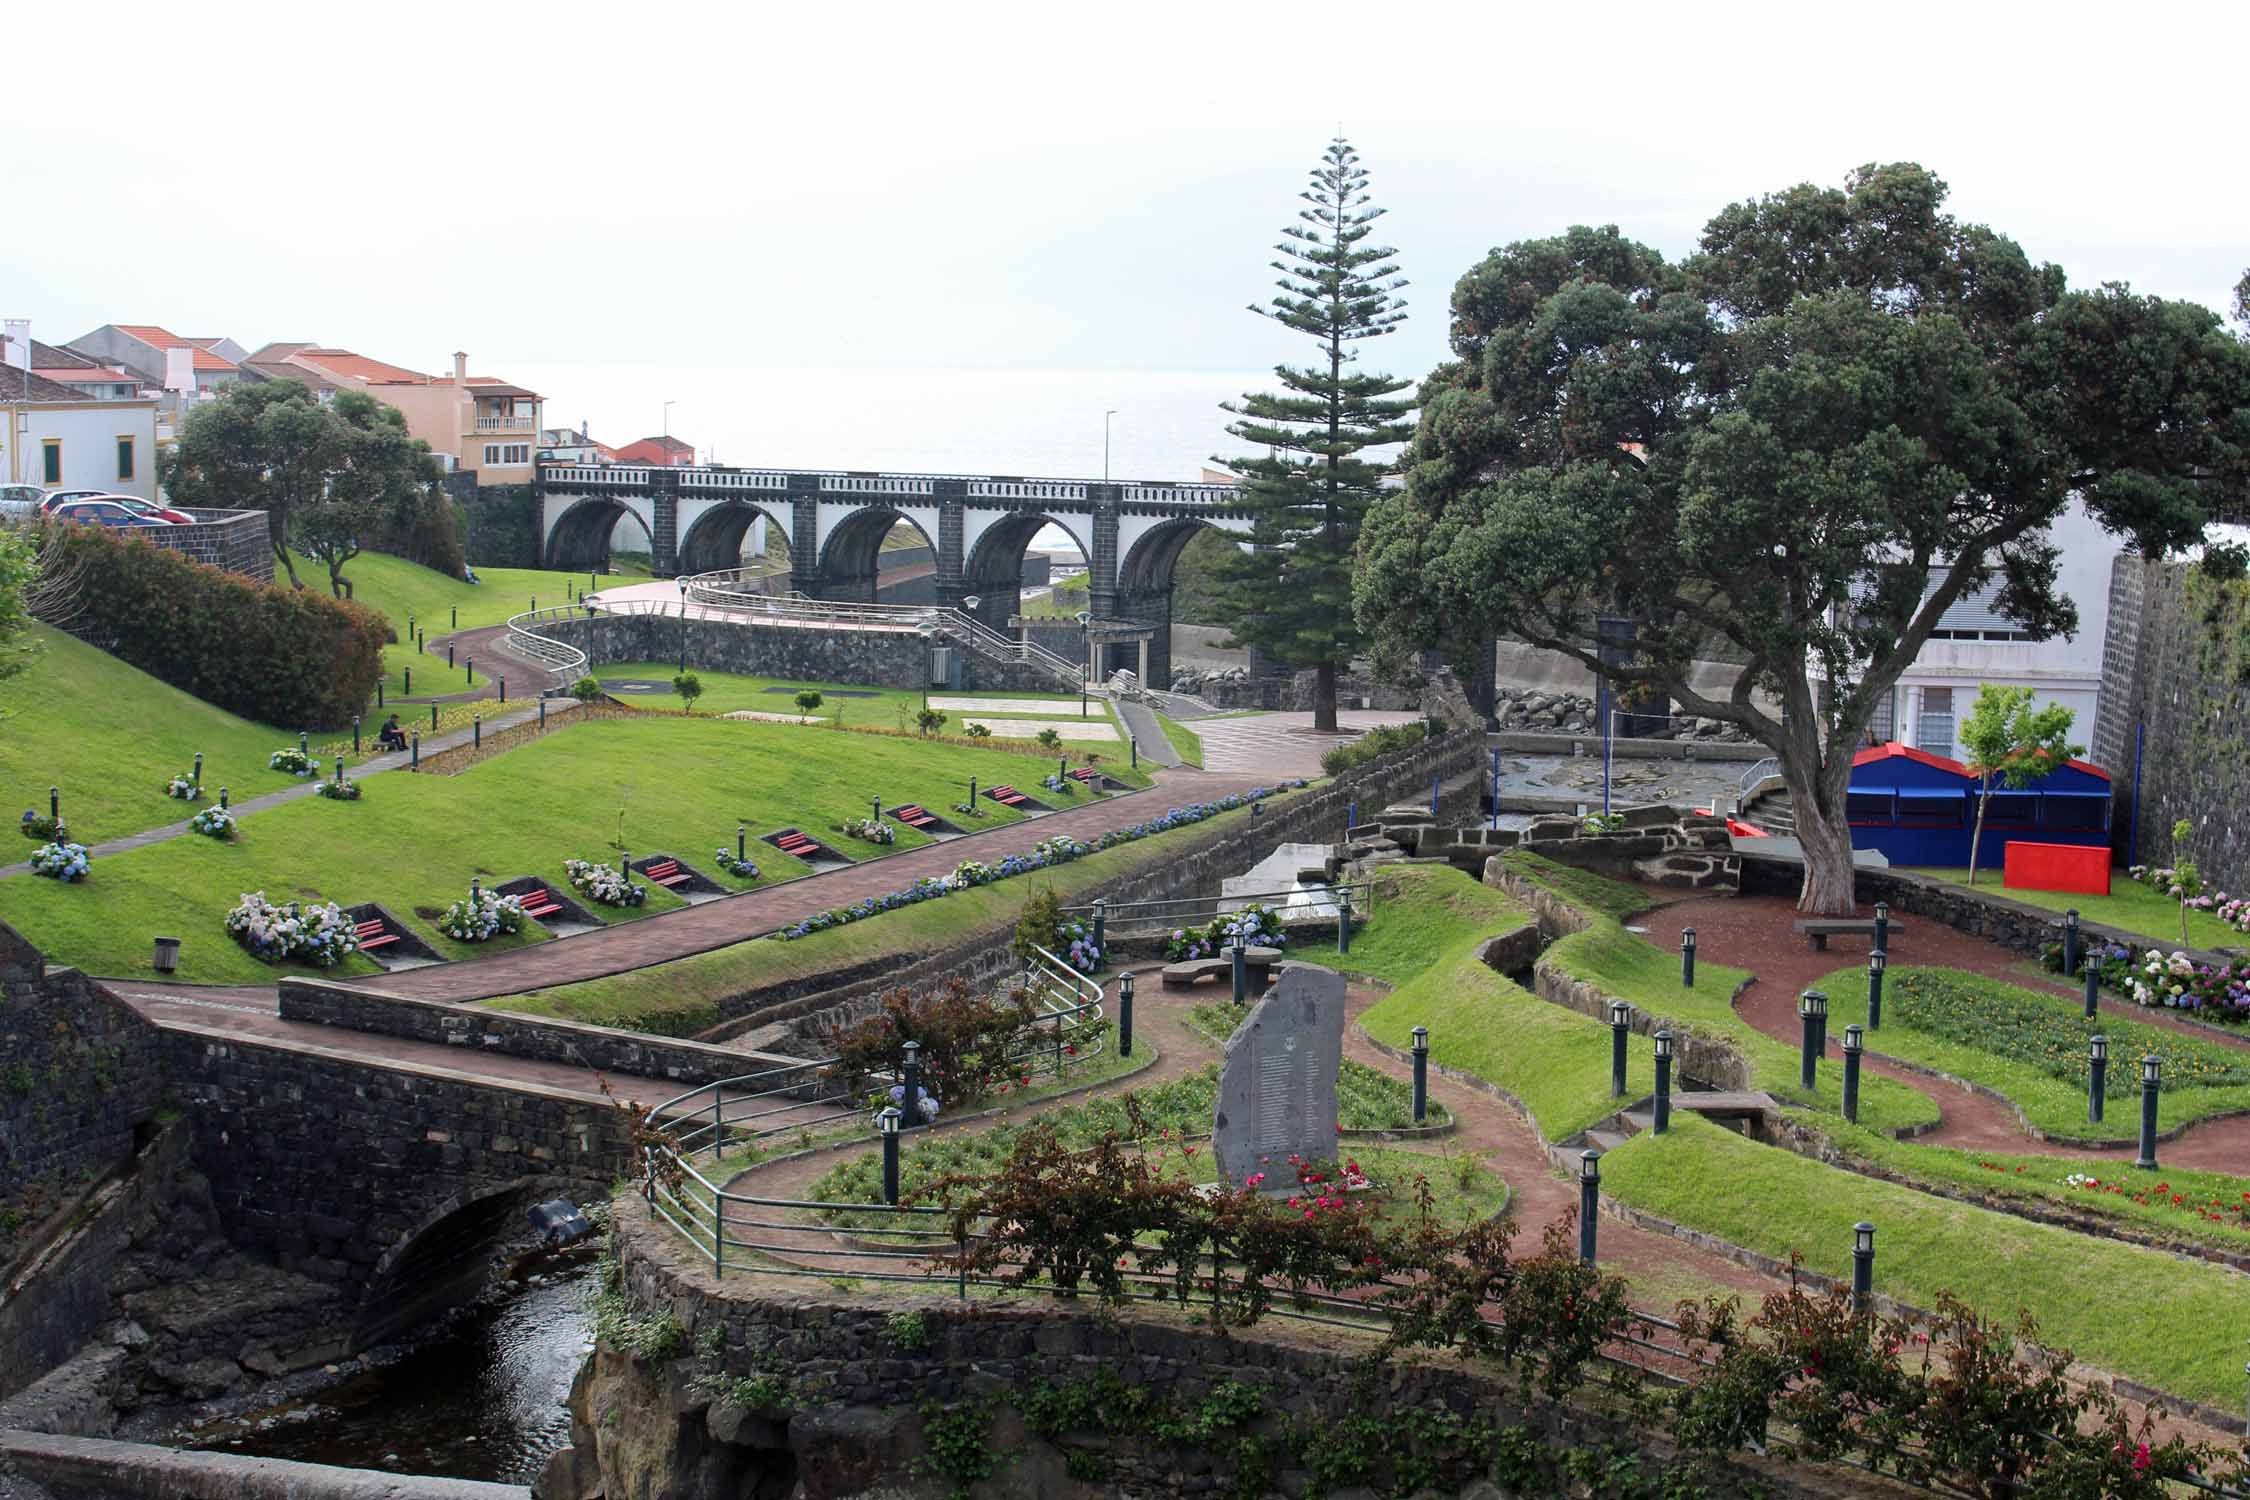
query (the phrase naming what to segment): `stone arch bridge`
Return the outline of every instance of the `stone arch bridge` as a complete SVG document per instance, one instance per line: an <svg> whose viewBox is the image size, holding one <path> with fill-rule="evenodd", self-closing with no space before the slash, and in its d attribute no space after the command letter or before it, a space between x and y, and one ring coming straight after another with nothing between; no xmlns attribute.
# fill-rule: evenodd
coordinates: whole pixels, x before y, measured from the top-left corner
<svg viewBox="0 0 2250 1500"><path fill-rule="evenodd" d="M1020 581L1024 556L1037 532L1052 525L1072 537L1089 563L1090 611L1099 621L1154 625L1160 644L1170 635L1174 566L1188 542L1206 528L1247 538L1252 521L1234 485L694 467L549 466L539 470L543 561L557 570L597 566L605 559L611 530L629 515L647 531L655 572L666 577L735 569L744 537L761 516L787 536L791 561L789 589L818 600L875 602L878 554L885 536L902 520L920 529L934 551L936 605L964 610L1002 634L1021 609ZM1150 652L1150 672L1160 685L1169 678L1169 647Z"/></svg>

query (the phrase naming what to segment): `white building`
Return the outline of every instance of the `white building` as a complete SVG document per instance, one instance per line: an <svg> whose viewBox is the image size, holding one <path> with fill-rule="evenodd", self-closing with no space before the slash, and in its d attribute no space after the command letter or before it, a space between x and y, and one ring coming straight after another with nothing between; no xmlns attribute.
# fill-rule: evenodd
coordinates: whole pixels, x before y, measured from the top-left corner
<svg viewBox="0 0 2250 1500"><path fill-rule="evenodd" d="M29 321L10 319L0 337L0 482L36 485L46 489L92 489L157 499L157 401L146 398L93 398L74 388L33 373Z"/></svg>
<svg viewBox="0 0 2250 1500"><path fill-rule="evenodd" d="M1992 609L1999 582L1948 609L1871 724L1877 740L1893 740L1956 759L1961 757L1959 730L1983 683L2032 687L2037 707L2060 704L2075 712L2073 734L2081 743L2091 743L2099 694L2111 564L2120 546L2075 500L2049 531L2060 551L2058 588L2077 608L2078 626L2074 637L2035 641Z"/></svg>

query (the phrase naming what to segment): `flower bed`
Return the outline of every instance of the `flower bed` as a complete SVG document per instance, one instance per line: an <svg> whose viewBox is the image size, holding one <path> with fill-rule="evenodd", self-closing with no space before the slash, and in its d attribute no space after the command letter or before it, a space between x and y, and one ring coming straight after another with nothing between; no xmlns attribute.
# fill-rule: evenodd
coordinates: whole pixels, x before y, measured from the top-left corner
<svg viewBox="0 0 2250 1500"><path fill-rule="evenodd" d="M845 835L879 845L890 845L896 842L896 829L891 823L875 819L854 817L845 819L838 827Z"/></svg>
<svg viewBox="0 0 2250 1500"><path fill-rule="evenodd" d="M608 864L572 859L565 863L566 876L572 888L596 903L610 907L631 908L645 904L648 889L632 882L627 876Z"/></svg>
<svg viewBox="0 0 2250 1500"><path fill-rule="evenodd" d="M1278 916L1263 906L1255 903L1238 912L1219 916L1203 927L1176 929L1167 940L1165 954L1168 960L1177 962L1221 955L1239 935L1245 946L1282 947L1286 941Z"/></svg>
<svg viewBox="0 0 2250 1500"><path fill-rule="evenodd" d="M501 896L489 890L480 890L473 897L454 901L439 920L439 930L448 936L465 943L480 943L498 936L519 933L527 921L521 899L515 896Z"/></svg>
<svg viewBox="0 0 2250 1500"><path fill-rule="evenodd" d="M1886 995L1887 1017L1912 1029L2026 1064L2082 1088L2090 1072L2090 1038L2098 1033L2107 1035L2113 1060L2105 1081L2106 1096L2123 1098L2139 1091L2138 1068L2117 1061L2152 1054L2160 1058L2166 1091L2250 1085L2250 1056L2235 1048L2178 1035L2173 1031L2111 1016L2087 1019L2065 1000L2035 995L2008 985L1944 971L1910 969L1896 972Z"/></svg>
<svg viewBox="0 0 2250 1500"><path fill-rule="evenodd" d="M48 817L27 809L22 815L20 830L25 837L43 842L67 842L68 830L66 823L58 817Z"/></svg>
<svg viewBox="0 0 2250 1500"><path fill-rule="evenodd" d="M201 809L190 820L188 826L192 832L223 841L232 838L236 832L237 820L229 810L216 806Z"/></svg>
<svg viewBox="0 0 2250 1500"><path fill-rule="evenodd" d="M2204 1020L2250 1024L2250 959L2238 959L2220 964L2200 964L2181 950L2168 955L2153 948L2145 954L2129 980L2125 990L2138 1005L2191 1011Z"/></svg>
<svg viewBox="0 0 2250 1500"><path fill-rule="evenodd" d="M722 847L715 852L715 861L723 871L739 879L754 880L759 877L759 869L752 861L738 856L732 851Z"/></svg>
<svg viewBox="0 0 2250 1500"><path fill-rule="evenodd" d="M199 801L203 795L198 784L191 775L181 774L171 778L166 785L165 794L170 798L187 801Z"/></svg>
<svg viewBox="0 0 2250 1500"><path fill-rule="evenodd" d="M2062 1179L2063 1186L2090 1193L2124 1196L2139 1205L2171 1208L2207 1222L2250 1229L2250 1191L2244 1191L2232 1202L2214 1196L2198 1201L2173 1190L2169 1182L2159 1181L2152 1186L2141 1180L2126 1181L2075 1172ZM1980 1161L1980 1166L2001 1170L1996 1164Z"/></svg>
<svg viewBox="0 0 2250 1500"><path fill-rule="evenodd" d="M1008 857L993 865L968 860L948 878L927 877L904 889L812 915L773 934L777 940L788 941L970 887L1016 876L1195 823L1308 784L1300 778L1169 810L1157 818L1104 832L1090 844L1067 836L1044 840L1028 855Z"/></svg>
<svg viewBox="0 0 2250 1500"><path fill-rule="evenodd" d="M34 850L29 861L32 874L74 884L85 879L89 872L90 858L84 845L68 842L48 842Z"/></svg>
<svg viewBox="0 0 2250 1500"><path fill-rule="evenodd" d="M346 780L340 773L331 779L321 782L317 790L317 795L331 800L346 801L358 801L361 796L361 787L359 783Z"/></svg>
<svg viewBox="0 0 2250 1500"><path fill-rule="evenodd" d="M308 779L318 773L319 761L293 746L274 751L269 757L269 768L295 776L301 779Z"/></svg>
<svg viewBox="0 0 2250 1500"><path fill-rule="evenodd" d="M2231 896L2225 890L2212 893L2186 894L2185 904L2188 909L2208 914L2238 931L2250 933L2250 897ZM2135 865L2128 870L2129 878L2175 900L2183 897L2183 883L2176 868Z"/></svg>
<svg viewBox="0 0 2250 1500"><path fill-rule="evenodd" d="M356 924L333 902L273 904L260 892L244 893L225 919L226 930L249 953L267 963L298 961L324 968L332 967L359 950Z"/></svg>

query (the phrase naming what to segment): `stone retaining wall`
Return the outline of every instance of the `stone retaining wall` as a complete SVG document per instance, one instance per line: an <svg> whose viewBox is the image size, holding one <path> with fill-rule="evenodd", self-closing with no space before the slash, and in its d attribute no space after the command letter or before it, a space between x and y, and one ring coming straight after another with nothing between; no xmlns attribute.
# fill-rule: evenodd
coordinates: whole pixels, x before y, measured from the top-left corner
<svg viewBox="0 0 2250 1500"><path fill-rule="evenodd" d="M334 1500L528 1500L526 1486L386 1473L224 1453L190 1451L147 1444L0 1430L0 1472L17 1472L49 1489L60 1500Z"/></svg>
<svg viewBox="0 0 2250 1500"><path fill-rule="evenodd" d="M1740 864L1723 818L1678 808L1651 806L1624 811L1622 829L1611 833L1588 833L1579 818L1569 815L1539 816L1523 831L1475 826L1448 827L1383 818L1385 834L1423 856L1444 858L1473 874L1481 872L1493 851L1519 847L1553 860L1627 881L1694 890L1735 890L1741 882Z"/></svg>
<svg viewBox="0 0 2250 1500"><path fill-rule="evenodd" d="M564 1020L545 1019L387 994L323 980L284 978L279 985L279 1013L282 1018L586 1068L590 1071L676 1081L685 1088L719 1081L767 1068L791 1066L803 1059L626 1031Z"/></svg>
<svg viewBox="0 0 2250 1500"><path fill-rule="evenodd" d="M586 650L591 667L630 662L678 662L684 653L690 667L798 681L857 683L915 691L930 688L932 643L913 631L828 629L813 625L760 624L725 618L681 617L677 614L606 614L540 624L537 633ZM961 689L993 692L1056 691L1056 679L1036 669L992 660L955 645L955 657L961 664ZM776 712L788 711L787 695L775 695Z"/></svg>
<svg viewBox="0 0 2250 1500"><path fill-rule="evenodd" d="M276 567L267 511L189 508L184 512L195 518L195 524L140 528L135 534L160 547L184 553L198 561L253 578L260 583L272 584Z"/></svg>

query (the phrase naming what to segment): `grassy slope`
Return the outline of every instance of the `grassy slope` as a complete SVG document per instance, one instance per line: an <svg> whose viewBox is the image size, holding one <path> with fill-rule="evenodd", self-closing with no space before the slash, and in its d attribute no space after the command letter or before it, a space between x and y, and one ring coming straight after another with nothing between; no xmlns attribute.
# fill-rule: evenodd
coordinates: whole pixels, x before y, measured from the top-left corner
<svg viewBox="0 0 2250 1500"><path fill-rule="evenodd" d="M1365 930L1356 934L1349 955L1337 955L1330 949L1295 956L1400 986L1433 967L1433 960L1466 955L1484 939L1531 923L1529 911L1505 893L1442 866L1392 866L1377 871L1373 911L1357 913L1368 921Z"/></svg>
<svg viewBox="0 0 2250 1500"><path fill-rule="evenodd" d="M837 968L882 955L925 952L986 928L1013 922L1035 891L1052 887L1067 900L1100 881L1173 858L1188 845L1249 816L1247 809L1238 809L1199 823L1105 850L1040 874L989 884L784 943L764 937L625 974L485 1002L511 1011L676 1033L714 1024L717 1002L747 989Z"/></svg>
<svg viewBox="0 0 2250 1500"><path fill-rule="evenodd" d="M26 672L0 683L0 810L11 819L25 807L46 813L48 786L61 786L63 815L74 839L87 845L185 819L194 807L163 795L162 786L172 775L189 772L195 752L205 753L204 782L213 799L223 783L239 800L294 784L295 779L265 767L272 750L295 743L295 733L256 725L168 685L68 635L35 624L28 635L42 646ZM1 856L12 860L30 852L28 843Z"/></svg>
<svg viewBox="0 0 2250 1500"><path fill-rule="evenodd" d="M1681 1118L1667 1137L1642 1134L1608 1155L1603 1164L1604 1186L1623 1200L1777 1257L1800 1251L1812 1269L1831 1276L1849 1276L1852 1223L1865 1218L1877 1224L1877 1289L1927 1308L1948 1290L1991 1316L2005 1317L2020 1306L2037 1317L2044 1339L2102 1367L2135 1376L2182 1395L2230 1407L2241 1396L2242 1277L2228 1270L1931 1197L1901 1186L1842 1173L1792 1153L1765 1147L1691 1116Z"/></svg>
<svg viewBox="0 0 2250 1500"><path fill-rule="evenodd" d="M2121 875L2115 879L2109 895L2024 890L2001 887L1998 872L1982 872L1976 888L2006 899L2058 912L2076 908L2086 921L2103 923L2174 947L2180 943L2180 903ZM2187 926L2189 946L2205 949L2247 945L2250 938L2205 913L2190 911ZM1967 869L1913 868L1899 872L1962 885L1967 879Z"/></svg>
<svg viewBox="0 0 2250 1500"><path fill-rule="evenodd" d="M1566 865L1523 849L1509 849L1501 857L1505 869L1565 899L1583 912L1620 918L1648 907L1649 899L1635 887Z"/></svg>
<svg viewBox="0 0 2250 1500"><path fill-rule="evenodd" d="M343 573L353 586L355 600L386 615L400 639L384 650L387 695L403 693L403 668L412 667L415 696L443 695L468 690L466 661L458 656L455 667L447 668L442 648L431 654L417 654L409 629L410 621L418 623L426 638L500 623L531 608L535 596L540 607L567 604L566 587L583 588L586 575L539 570L498 568L479 570L480 584L473 585L390 555L366 553L346 565ZM308 588L328 588L327 567L300 555L295 559L299 576ZM478 670L478 682L485 681L494 662Z"/></svg>
<svg viewBox="0 0 2250 1500"><path fill-rule="evenodd" d="M158 930L186 935L180 978L194 982L241 982L273 974L224 938L220 922L240 891L262 889L272 898L316 895L349 903L377 899L399 916L434 912L466 890L472 873L496 880L532 873L560 882L567 857L607 858L623 806L625 842L637 854L669 851L729 885L709 856L744 821L756 836L791 825L820 829L865 810L864 793L947 806L972 773L987 782L1023 778L1021 756L766 723L662 720L608 720L574 726L450 777L390 774L367 781L364 801L349 805L310 798L246 818L235 844L190 837L100 860L88 882L73 888L29 877L0 882L0 913L60 960L113 976L145 972L149 935ZM752 856L769 879L803 870L776 849L752 843ZM848 853L876 854L876 848L830 833L828 841ZM463 954L424 920L416 924L444 953ZM644 911L665 909L674 898L658 894ZM901 828L899 848L924 841ZM1014 819L998 808L984 826Z"/></svg>
<svg viewBox="0 0 2250 1500"><path fill-rule="evenodd" d="M2086 1086L2067 1082L2029 1061L1906 1026L1896 1007L1886 1007L1885 1026L1868 1037L1870 1049L1989 1086L2011 1100L2043 1131L2067 1137L2124 1141L2138 1138L2139 1096L2108 1098L2101 1124L2086 1121ZM2063 1031L2089 1037L2098 1032L2110 1037L2112 1068L2134 1073L2140 1052L2153 1045L2239 1061L2217 1042L2204 1042L2110 1015L2086 1020L2081 1002L2046 992L1939 971L2053 1010ZM2174 1085L2159 1092L2159 1123L2165 1129L2212 1114L2250 1108L2250 1084L2200 1089ZM1867 1022L1865 970L1845 967L1822 981L1831 998L1830 1035L1840 1038L1844 1025ZM1916 969L1891 969L1892 982Z"/></svg>
<svg viewBox="0 0 2250 1500"><path fill-rule="evenodd" d="M1191 728L1158 713L1158 721L1170 745L1181 758L1183 764L1199 769L1205 764L1201 737Z"/></svg>

